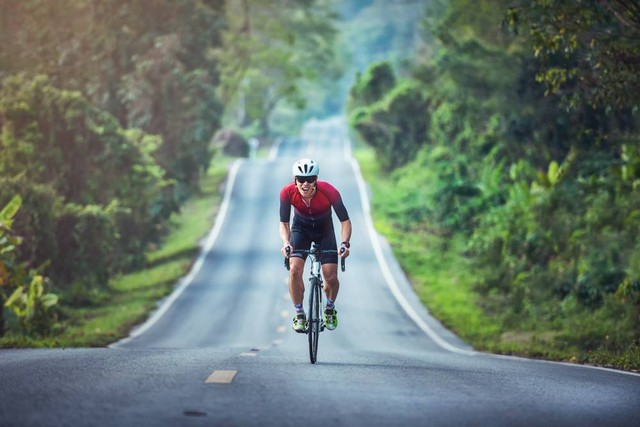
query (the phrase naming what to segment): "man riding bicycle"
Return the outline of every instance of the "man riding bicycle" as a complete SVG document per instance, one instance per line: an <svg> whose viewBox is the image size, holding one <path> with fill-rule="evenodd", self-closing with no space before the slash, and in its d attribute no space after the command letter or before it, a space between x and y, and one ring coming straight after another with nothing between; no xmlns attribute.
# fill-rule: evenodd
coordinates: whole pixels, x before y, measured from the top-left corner
<svg viewBox="0 0 640 427"><path fill-rule="evenodd" d="M334 331L338 323L335 301L339 290L337 271L338 256L345 258L349 256L350 241L352 228L348 214L337 189L327 182L317 180L320 166L312 159L300 159L293 164L294 182L284 186L280 193L280 236L283 243L282 254L290 259L289 291L296 313L293 319L293 329L297 332L306 332L306 316L303 308L304 286L302 275L307 254L296 251L309 249L313 241L324 250L332 250L337 252L322 255L321 262L327 303L324 313L324 327ZM338 253L332 218L332 207L341 223L341 247ZM290 227L291 206L294 210L293 220Z"/></svg>

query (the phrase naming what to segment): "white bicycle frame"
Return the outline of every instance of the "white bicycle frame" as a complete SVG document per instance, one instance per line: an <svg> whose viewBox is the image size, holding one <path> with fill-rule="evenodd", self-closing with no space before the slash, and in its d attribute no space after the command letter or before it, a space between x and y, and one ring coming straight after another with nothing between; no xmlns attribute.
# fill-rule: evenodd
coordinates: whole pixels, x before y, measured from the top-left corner
<svg viewBox="0 0 640 427"><path fill-rule="evenodd" d="M316 259L315 255L311 254L309 257L311 261L310 272L311 276L319 279L321 286L323 282L323 279L321 273L321 263Z"/></svg>

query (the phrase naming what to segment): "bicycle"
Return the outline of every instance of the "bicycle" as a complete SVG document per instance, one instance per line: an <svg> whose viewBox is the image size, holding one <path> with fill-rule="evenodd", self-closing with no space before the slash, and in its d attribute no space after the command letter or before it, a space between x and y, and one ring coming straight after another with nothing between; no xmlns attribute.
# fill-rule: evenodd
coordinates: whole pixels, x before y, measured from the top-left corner
<svg viewBox="0 0 640 427"><path fill-rule="evenodd" d="M313 242L312 248L308 250L296 250L297 253L308 254L311 261L311 267L309 281L309 295L307 315L307 329L303 332L308 335L310 362L315 365L317 359L317 355L319 335L324 329L322 317L322 309L323 305L322 301L323 279L321 273L321 256L324 254L334 254L339 252L335 250L323 250ZM345 259L341 257L341 270L345 272ZM289 270L289 256L284 261L286 269ZM340 251L344 251L343 247ZM289 254L289 249L286 253Z"/></svg>

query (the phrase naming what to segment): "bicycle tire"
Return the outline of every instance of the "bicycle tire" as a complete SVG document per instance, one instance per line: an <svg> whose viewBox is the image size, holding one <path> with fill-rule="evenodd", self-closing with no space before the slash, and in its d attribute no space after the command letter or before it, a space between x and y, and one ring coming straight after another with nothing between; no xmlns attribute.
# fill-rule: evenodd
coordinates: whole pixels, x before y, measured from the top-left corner
<svg viewBox="0 0 640 427"><path fill-rule="evenodd" d="M321 307L321 287L317 278L311 278L311 284L309 298L308 323L309 354L311 363L315 364L317 360L318 343L320 331L321 331L322 319L320 305Z"/></svg>

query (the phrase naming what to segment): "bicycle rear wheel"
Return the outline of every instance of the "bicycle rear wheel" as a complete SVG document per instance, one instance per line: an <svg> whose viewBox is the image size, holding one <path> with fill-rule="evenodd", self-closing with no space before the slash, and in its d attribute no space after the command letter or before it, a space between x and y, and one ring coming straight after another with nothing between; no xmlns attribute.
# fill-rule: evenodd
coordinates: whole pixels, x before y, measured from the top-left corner
<svg viewBox="0 0 640 427"><path fill-rule="evenodd" d="M317 359L318 341L322 323L321 310L321 287L319 282L316 278L312 278L311 283L309 298L308 323L309 353L311 363L315 364Z"/></svg>

